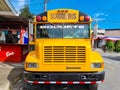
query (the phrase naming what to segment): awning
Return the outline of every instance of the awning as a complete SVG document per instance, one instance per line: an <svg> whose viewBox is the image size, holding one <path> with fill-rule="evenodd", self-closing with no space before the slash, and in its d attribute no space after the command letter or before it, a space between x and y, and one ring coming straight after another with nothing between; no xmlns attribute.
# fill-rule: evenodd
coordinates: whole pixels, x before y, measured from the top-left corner
<svg viewBox="0 0 120 90"><path fill-rule="evenodd" d="M106 35L105 40L112 40L113 41L120 40L120 36L115 36L117 37L113 36L107 36Z"/></svg>
<svg viewBox="0 0 120 90"><path fill-rule="evenodd" d="M28 23L28 21L20 17L19 16L19 15L16 11L14 7L12 5L9 0L0 0L0 23L5 23L12 22L10 23L16 22L14 23L18 22L22 23L20 22L24 23Z"/></svg>
<svg viewBox="0 0 120 90"><path fill-rule="evenodd" d="M5 16L3 15L12 16L18 16L18 15L15 9L9 1L10 0L0 0L0 16Z"/></svg>

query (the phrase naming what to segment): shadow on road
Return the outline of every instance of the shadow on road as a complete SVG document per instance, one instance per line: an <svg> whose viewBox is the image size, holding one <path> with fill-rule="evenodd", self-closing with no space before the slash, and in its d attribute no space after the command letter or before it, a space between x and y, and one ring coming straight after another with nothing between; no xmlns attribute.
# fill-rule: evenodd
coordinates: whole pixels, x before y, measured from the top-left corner
<svg viewBox="0 0 120 90"><path fill-rule="evenodd" d="M22 68L13 68L10 72L7 78L9 80L10 86L10 90L12 90L12 88L22 77L24 69Z"/></svg>
<svg viewBox="0 0 120 90"><path fill-rule="evenodd" d="M17 68L24 68L24 62L17 63L11 62L4 62L4 64L5 64L12 67Z"/></svg>
<svg viewBox="0 0 120 90"><path fill-rule="evenodd" d="M113 56L115 57L111 56L104 56L102 57L106 58L116 61L120 61L120 56Z"/></svg>

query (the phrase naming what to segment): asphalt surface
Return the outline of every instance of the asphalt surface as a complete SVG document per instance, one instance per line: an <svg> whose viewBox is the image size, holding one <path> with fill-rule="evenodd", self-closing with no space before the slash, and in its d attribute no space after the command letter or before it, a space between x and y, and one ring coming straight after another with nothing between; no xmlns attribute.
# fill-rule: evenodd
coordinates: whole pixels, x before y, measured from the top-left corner
<svg viewBox="0 0 120 90"><path fill-rule="evenodd" d="M116 53L118 54L106 54L102 55L105 62L105 70L106 74L105 75L105 79L104 83L100 84L99 86L99 90L120 90L120 84L119 86L120 82L120 54Z"/></svg>

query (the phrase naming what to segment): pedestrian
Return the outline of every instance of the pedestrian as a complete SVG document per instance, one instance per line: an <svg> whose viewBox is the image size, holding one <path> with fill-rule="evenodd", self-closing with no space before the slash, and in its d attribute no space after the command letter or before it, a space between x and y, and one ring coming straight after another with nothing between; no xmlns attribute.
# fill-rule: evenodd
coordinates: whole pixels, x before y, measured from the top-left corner
<svg viewBox="0 0 120 90"><path fill-rule="evenodd" d="M12 31L8 31L8 34L6 36L6 43L15 43L15 40L12 34Z"/></svg>
<svg viewBox="0 0 120 90"><path fill-rule="evenodd" d="M105 53L106 51L106 42L104 38L102 41L102 48Z"/></svg>
<svg viewBox="0 0 120 90"><path fill-rule="evenodd" d="M5 43L5 36L4 32L0 31L0 43Z"/></svg>

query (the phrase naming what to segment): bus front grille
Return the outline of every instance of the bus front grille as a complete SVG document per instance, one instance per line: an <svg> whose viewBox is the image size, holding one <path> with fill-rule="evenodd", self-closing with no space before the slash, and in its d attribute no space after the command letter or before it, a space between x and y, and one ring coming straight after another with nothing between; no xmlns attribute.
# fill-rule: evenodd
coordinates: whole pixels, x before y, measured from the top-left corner
<svg viewBox="0 0 120 90"><path fill-rule="evenodd" d="M78 63L85 63L86 61L86 50L85 46L44 46L44 64L58 64L56 63L61 64L59 63L63 64L70 63L72 64L75 63L73 64Z"/></svg>

